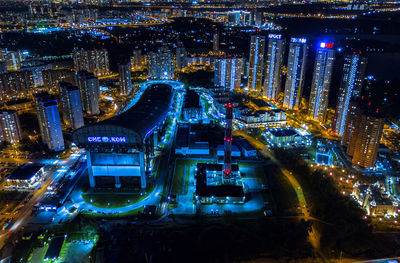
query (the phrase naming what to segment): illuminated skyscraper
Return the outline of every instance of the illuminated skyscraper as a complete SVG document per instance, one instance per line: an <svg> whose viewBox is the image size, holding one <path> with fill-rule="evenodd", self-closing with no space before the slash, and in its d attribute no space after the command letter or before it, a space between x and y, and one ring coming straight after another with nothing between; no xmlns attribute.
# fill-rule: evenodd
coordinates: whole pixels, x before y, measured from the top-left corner
<svg viewBox="0 0 400 263"><path fill-rule="evenodd" d="M351 134L355 131L357 125L357 116L360 115L358 107L359 101L354 99L351 99L349 103L348 113L346 119L344 131L342 137L341 144L346 147L347 147L347 151L354 152L354 145L350 145L350 138ZM352 148L351 150L349 149Z"/></svg>
<svg viewBox="0 0 400 263"><path fill-rule="evenodd" d="M150 52L148 55L148 70L149 78L152 79L173 79L174 77L174 56L167 47L163 47L157 52Z"/></svg>
<svg viewBox="0 0 400 263"><path fill-rule="evenodd" d="M63 119L66 125L73 129L77 129L84 126L84 122L82 110L82 106L79 88L67 82L59 82L59 91L61 100L61 104Z"/></svg>
<svg viewBox="0 0 400 263"><path fill-rule="evenodd" d="M65 149L61 123L61 122L56 99L50 95L46 93L42 94L35 94L35 102L38 118L41 135L43 141L47 146L50 150L60 151Z"/></svg>
<svg viewBox="0 0 400 263"><path fill-rule="evenodd" d="M249 66L248 87L248 91L253 92L261 92L262 86L262 80L263 68L264 58L265 40L265 36L257 36L255 35L251 37L250 51L249 58Z"/></svg>
<svg viewBox="0 0 400 263"><path fill-rule="evenodd" d="M98 78L92 73L85 71L81 71L77 73L77 81L80 92L83 110L89 115L95 115L100 113L99 104L100 95L99 84Z"/></svg>
<svg viewBox="0 0 400 263"><path fill-rule="evenodd" d="M273 100L277 99L279 93L281 88L281 70L284 50L285 46L285 42L282 38L282 35L274 34L268 34L268 46L266 62L265 69L264 90L263 95L269 99L273 99Z"/></svg>
<svg viewBox="0 0 400 263"><path fill-rule="evenodd" d="M130 62L126 62L124 63L120 63L119 66L119 81L120 91L120 95L127 95L131 93L132 91L131 69L131 65Z"/></svg>
<svg viewBox="0 0 400 263"><path fill-rule="evenodd" d="M374 110L376 111L371 111L371 109L366 109L368 110L357 111L355 127L350 136L350 145L353 145L355 147L348 147L348 154L353 157L352 164L360 167L367 168L374 166L376 159L379 146L383 131L384 121L383 116L379 113L379 109Z"/></svg>
<svg viewBox="0 0 400 263"><path fill-rule="evenodd" d="M92 73L97 76L101 76L109 74L110 70L109 69L109 64L108 51L105 49L88 50L80 49L74 49L73 54L74 68L78 71L87 71Z"/></svg>
<svg viewBox="0 0 400 263"><path fill-rule="evenodd" d="M17 111L11 110L1 110L0 113L0 140L2 141L6 141L11 144L14 144L20 141L22 136L21 133L21 127L18 116Z"/></svg>
<svg viewBox="0 0 400 263"><path fill-rule="evenodd" d="M347 115L348 115L350 102L351 97L359 97L361 92L362 83L367 63L367 59L359 54L354 54L352 55L347 55L345 58L345 62L343 70L343 74L335 116L334 126L333 127L334 131L338 134L343 135L345 130Z"/></svg>
<svg viewBox="0 0 400 263"><path fill-rule="evenodd" d="M221 87L228 88L231 90L236 90L240 89L241 82L241 78L243 59L241 58L220 58L215 61L214 81L214 85Z"/></svg>
<svg viewBox="0 0 400 263"><path fill-rule="evenodd" d="M328 98L332 74L333 65L335 57L335 53L333 49L333 43L329 43L321 42L317 50L316 59L313 76L309 105L309 114L312 119L320 121L324 121L328 104Z"/></svg>
<svg viewBox="0 0 400 263"><path fill-rule="evenodd" d="M187 67L187 55L186 50L182 44L183 43L178 43L178 47L176 49L176 67L179 71L180 70L184 68Z"/></svg>
<svg viewBox="0 0 400 263"><path fill-rule="evenodd" d="M284 97L283 103L284 107L291 109L298 109L301 102L305 76L305 72L307 56L308 47L307 46L307 39L303 38L291 38L291 41L289 49L287 71L287 76L285 84Z"/></svg>

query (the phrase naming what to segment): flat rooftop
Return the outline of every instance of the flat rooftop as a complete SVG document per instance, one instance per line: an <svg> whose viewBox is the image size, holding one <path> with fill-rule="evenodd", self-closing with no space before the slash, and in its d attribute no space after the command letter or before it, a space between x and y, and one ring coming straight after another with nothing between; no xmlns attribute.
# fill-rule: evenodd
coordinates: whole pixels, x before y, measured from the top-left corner
<svg viewBox="0 0 400 263"><path fill-rule="evenodd" d="M188 89L185 97L184 108L200 108L200 102L199 104L200 96L195 91Z"/></svg>
<svg viewBox="0 0 400 263"><path fill-rule="evenodd" d="M12 180L30 180L43 166L44 165L36 164L25 164L21 166L20 166L13 171L7 178L7 179Z"/></svg>
<svg viewBox="0 0 400 263"><path fill-rule="evenodd" d="M196 191L196 195L203 197L244 197L244 192L242 186L224 184L226 185L207 185L207 171L217 171L222 173L223 166L222 164L204 163L198 163L197 166ZM238 164L232 164L232 171L237 172L238 170Z"/></svg>

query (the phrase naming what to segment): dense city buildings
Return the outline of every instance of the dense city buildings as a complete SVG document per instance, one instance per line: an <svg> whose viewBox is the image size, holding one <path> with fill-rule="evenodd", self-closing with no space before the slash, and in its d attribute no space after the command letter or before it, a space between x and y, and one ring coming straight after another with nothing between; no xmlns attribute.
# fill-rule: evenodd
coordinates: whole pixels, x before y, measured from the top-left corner
<svg viewBox="0 0 400 263"><path fill-rule="evenodd" d="M167 46L163 46L156 52L150 52L147 57L149 79L156 79L154 80L161 79L165 80L174 78L174 56Z"/></svg>
<svg viewBox="0 0 400 263"><path fill-rule="evenodd" d="M307 39L303 38L291 38L290 42L288 58L287 67L287 75L285 85L284 93L283 106L290 109L298 109L300 105L302 97L303 90L305 78L306 65L308 48L307 43Z"/></svg>
<svg viewBox="0 0 400 263"><path fill-rule="evenodd" d="M268 34L268 41L267 54L265 64L264 88L263 95L268 99L272 100L276 100L279 94L281 87L281 82L283 57L285 46L285 41L280 34Z"/></svg>
<svg viewBox="0 0 400 263"><path fill-rule="evenodd" d="M241 76L243 64L243 58L233 57L227 58L223 57L225 58L220 58L216 59L215 63L214 78L214 85L218 87L222 87L227 88L230 90L239 90L241 86Z"/></svg>
<svg viewBox="0 0 400 263"><path fill-rule="evenodd" d="M43 83L44 87L48 90L57 90L58 88L58 83L62 81L63 81L76 85L76 74L73 70L69 69L46 69L42 71L43 79Z"/></svg>
<svg viewBox="0 0 400 263"><path fill-rule="evenodd" d="M345 129L346 119L349 111L350 101L352 97L356 98L360 97L363 82L367 61L367 59L359 54L354 54L345 56L345 61L343 69L343 74L337 106L335 114L334 131L338 134L343 135Z"/></svg>
<svg viewBox="0 0 400 263"><path fill-rule="evenodd" d="M43 86L44 84L43 75L43 71L48 68L48 64L47 66L46 63L40 61L34 60L27 62L29 61L24 62L22 67L19 69L22 71L28 71L32 72L32 74L34 82L34 86Z"/></svg>
<svg viewBox="0 0 400 263"><path fill-rule="evenodd" d="M14 145L21 140L22 136L21 127L17 111L13 110L0 110L0 141L5 141L13 145Z"/></svg>
<svg viewBox="0 0 400 263"><path fill-rule="evenodd" d="M6 73L0 74L0 96L2 100L7 100L19 98L24 98L28 96L31 90L34 86L34 82L33 75L31 71L13 71Z"/></svg>
<svg viewBox="0 0 400 263"><path fill-rule="evenodd" d="M57 101L54 97L46 93L35 94L35 105L39 124L40 132L43 143L47 146L49 150L58 151L64 150L65 148L60 116Z"/></svg>
<svg viewBox="0 0 400 263"><path fill-rule="evenodd" d="M260 93L262 89L262 81L264 66L264 54L266 42L265 36L253 35L251 38L250 48L249 63L248 85L247 90L250 92L256 92Z"/></svg>
<svg viewBox="0 0 400 263"><path fill-rule="evenodd" d="M332 76L333 64L335 57L335 52L333 49L333 43L329 43L321 42L317 48L316 61L315 59L313 78L311 86L311 92L309 102L309 115L312 119L317 120L321 122L325 121L326 113L328 106L328 98L331 81Z"/></svg>
<svg viewBox="0 0 400 263"><path fill-rule="evenodd" d="M0 61L4 61L6 63L6 67L8 71L15 71L20 69L21 68L21 64L23 60L22 54L18 51L2 50L0 50Z"/></svg>
<svg viewBox="0 0 400 263"><path fill-rule="evenodd" d="M110 73L109 64L108 51L105 49L86 50L82 49L73 49L73 56L74 66L75 70L80 71L87 71L92 73L98 76L102 76L106 75Z"/></svg>
<svg viewBox="0 0 400 263"><path fill-rule="evenodd" d="M59 82L59 91L61 102L61 107L63 119L67 126L73 129L77 129L84 126L84 121L83 117L82 106L79 87L74 86L70 83L66 82Z"/></svg>
<svg viewBox="0 0 400 263"><path fill-rule="evenodd" d="M79 71L76 75L77 82L80 92L81 99L84 112L90 115L96 115L100 113L99 104L100 95L99 82L98 78L92 73L85 71Z"/></svg>
<svg viewBox="0 0 400 263"><path fill-rule="evenodd" d="M118 65L119 75L119 86L120 90L119 91L121 95L127 95L131 93L132 91L131 69L131 65L130 62L124 62L126 63L121 63Z"/></svg>

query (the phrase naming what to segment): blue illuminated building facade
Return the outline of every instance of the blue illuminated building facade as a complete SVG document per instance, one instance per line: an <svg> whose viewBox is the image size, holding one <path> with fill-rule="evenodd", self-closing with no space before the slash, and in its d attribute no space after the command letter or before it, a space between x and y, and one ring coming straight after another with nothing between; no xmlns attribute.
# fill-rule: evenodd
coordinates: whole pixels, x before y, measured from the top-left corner
<svg viewBox="0 0 400 263"><path fill-rule="evenodd" d="M346 125L346 121L349 110L350 101L352 97L356 99L360 96L362 84L364 76L367 63L367 59L359 54L356 53L351 55L347 55L345 58L345 62L343 70L343 74L337 106L335 114L334 131L338 134L343 135L345 130Z"/></svg>
<svg viewBox="0 0 400 263"><path fill-rule="evenodd" d="M60 117L57 101L54 97L46 93L35 95L35 103L37 112L40 131L43 142L45 143L50 150L59 151L64 150L65 148Z"/></svg>
<svg viewBox="0 0 400 263"><path fill-rule="evenodd" d="M310 98L309 105L309 116L313 119L321 122L325 120L327 107L328 107L328 98L331 81L334 60L335 58L335 52L333 48L334 43L321 42L317 49L316 60L314 68L313 78L311 88Z"/></svg>
<svg viewBox="0 0 400 263"><path fill-rule="evenodd" d="M166 47L162 47L158 52L150 52L148 55L148 69L149 79L156 80L168 80L174 78L174 56L172 52Z"/></svg>
<svg viewBox="0 0 400 263"><path fill-rule="evenodd" d="M265 44L266 40L265 36L253 35L255 36L251 36L250 52L249 59L249 64L248 85L247 90L250 92L261 92L262 86L262 80L264 61L264 56Z"/></svg>
<svg viewBox="0 0 400 263"><path fill-rule="evenodd" d="M75 131L73 135L73 140L78 146L86 149L89 175L89 182L91 187L102 188L138 188L145 189L147 185L146 181L149 176L147 172L151 170L151 164L154 157L154 151L158 144L158 137L163 131L163 124L165 120L173 99L173 90L171 86L166 84L153 84L146 89L138 101L130 108L118 115L114 117L92 125L86 126Z"/></svg>
<svg viewBox="0 0 400 263"><path fill-rule="evenodd" d="M303 90L305 76L307 55L307 39L303 38L291 38L291 42L289 48L288 62L287 69L287 78L285 83L284 98L283 103L284 107L291 109L298 109L301 101Z"/></svg>
<svg viewBox="0 0 400 263"><path fill-rule="evenodd" d="M269 99L275 100L280 92L281 84L281 70L285 45L284 39L282 39L282 35L274 34L268 34L268 45L266 62L265 69L264 90L263 95Z"/></svg>

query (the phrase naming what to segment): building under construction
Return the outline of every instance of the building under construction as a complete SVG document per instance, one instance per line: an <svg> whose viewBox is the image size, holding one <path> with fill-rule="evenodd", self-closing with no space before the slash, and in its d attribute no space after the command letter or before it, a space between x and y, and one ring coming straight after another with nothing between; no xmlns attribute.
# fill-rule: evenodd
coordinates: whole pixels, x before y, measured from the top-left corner
<svg viewBox="0 0 400 263"><path fill-rule="evenodd" d="M197 163L196 182L196 199L202 203L238 203L236 204L244 203L245 198L242 181L238 165L236 164L232 164L232 158L231 154L232 148L232 127L233 107L233 103L225 103L226 111L226 120L224 142L224 160L223 164L211 163Z"/></svg>

